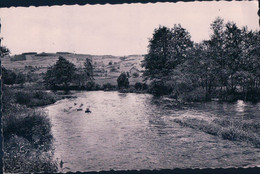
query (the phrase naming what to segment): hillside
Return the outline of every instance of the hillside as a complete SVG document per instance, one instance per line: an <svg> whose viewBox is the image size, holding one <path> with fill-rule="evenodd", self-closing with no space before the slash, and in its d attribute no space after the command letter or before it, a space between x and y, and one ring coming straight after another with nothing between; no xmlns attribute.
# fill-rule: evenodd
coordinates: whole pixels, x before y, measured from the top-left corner
<svg viewBox="0 0 260 174"><path fill-rule="evenodd" d="M115 85L117 77L119 76L121 72L129 72L130 76L129 80L131 85L137 82L142 82L142 72L143 68L141 66L141 62L143 59L143 55L132 55L121 57L117 56L105 55L96 55L80 54L76 54L61 52L57 52L59 53L55 53L27 54L25 53L21 55L17 55L10 57L4 57L2 60L2 66L8 69L13 70L16 72L21 72L25 73L32 72L38 74L45 73L48 67L52 65L57 61L59 56L62 56L71 62L76 65L77 68L82 67L86 58L91 58L94 69L94 76L95 82L101 85L105 83L110 83ZM20 56L26 57L24 61L16 58ZM133 77L133 75L136 71L139 75L139 77Z"/></svg>

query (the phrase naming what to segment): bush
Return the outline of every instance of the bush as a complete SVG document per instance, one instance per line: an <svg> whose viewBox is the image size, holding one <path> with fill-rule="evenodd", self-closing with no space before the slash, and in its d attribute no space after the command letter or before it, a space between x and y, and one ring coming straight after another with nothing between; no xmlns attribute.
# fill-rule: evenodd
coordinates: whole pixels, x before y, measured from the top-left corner
<svg viewBox="0 0 260 174"><path fill-rule="evenodd" d="M138 90L142 90L143 88L143 87L142 83L138 82L136 83L135 84L135 89Z"/></svg>
<svg viewBox="0 0 260 174"><path fill-rule="evenodd" d="M189 92L183 93L179 96L179 99L186 102L196 102L205 101L206 99L206 91L201 88L197 88Z"/></svg>
<svg viewBox="0 0 260 174"><path fill-rule="evenodd" d="M6 140L10 139L12 135L16 135L20 137L22 137L29 141L35 148L43 147L46 149L44 150L49 150L52 139L53 138L51 132L51 125L50 121L45 112L35 111L29 111L24 114L26 115L21 115L17 112L16 115L9 115L7 119L6 117L5 119L3 127L3 133L5 140Z"/></svg>
<svg viewBox="0 0 260 174"><path fill-rule="evenodd" d="M149 89L148 88L148 85L145 83L142 84L142 89L145 90Z"/></svg>
<svg viewBox="0 0 260 174"><path fill-rule="evenodd" d="M19 91L15 94L15 98L17 103L22 105L26 105L28 107L33 107L44 106L46 105L55 103L58 98L53 94L41 91L31 91L33 92L25 91Z"/></svg>
<svg viewBox="0 0 260 174"><path fill-rule="evenodd" d="M31 102L32 98L33 98L32 93L19 91L20 92L17 92L15 96L16 100L16 102L23 105L27 105Z"/></svg>
<svg viewBox="0 0 260 174"><path fill-rule="evenodd" d="M127 73L121 73L119 77L117 79L118 88L120 89L123 88L128 88L129 87L129 83L128 78L126 74Z"/></svg>
<svg viewBox="0 0 260 174"><path fill-rule="evenodd" d="M22 172L57 172L57 165L52 158L51 149L53 137L51 133L51 125L50 121L45 112L37 111L30 110L25 112L14 112L11 114L5 114L3 120L3 135L5 140L4 143L4 150L5 154L3 159L5 172L11 173Z"/></svg>
<svg viewBox="0 0 260 174"><path fill-rule="evenodd" d="M98 84L95 85L95 90L101 90L102 87Z"/></svg>
<svg viewBox="0 0 260 174"><path fill-rule="evenodd" d="M46 172L55 173L53 172L58 172L57 162L53 160L53 156L51 152L41 152L43 151L37 149L33 149L28 141L21 137L15 136L14 136L9 140L4 142L4 153L5 151L3 158L4 168L4 172L9 173L25 173Z"/></svg>
<svg viewBox="0 0 260 174"><path fill-rule="evenodd" d="M167 95L171 93L172 91L171 87L168 86L162 83L164 82L160 81L154 81L150 84L149 88L149 92L156 96L158 96Z"/></svg>
<svg viewBox="0 0 260 174"><path fill-rule="evenodd" d="M16 75L13 71L9 70L8 70L2 66L2 75L3 83L8 85L12 85L15 84L16 80Z"/></svg>
<svg viewBox="0 0 260 174"><path fill-rule="evenodd" d="M109 83L105 83L107 84L103 84L103 89L106 90L111 90L115 88L116 87Z"/></svg>
<svg viewBox="0 0 260 174"><path fill-rule="evenodd" d="M92 82L87 82L86 87L87 90L94 90L96 85L95 82L91 81Z"/></svg>
<svg viewBox="0 0 260 174"><path fill-rule="evenodd" d="M16 83L19 84L24 84L26 82L26 78L24 74L20 73L16 76Z"/></svg>

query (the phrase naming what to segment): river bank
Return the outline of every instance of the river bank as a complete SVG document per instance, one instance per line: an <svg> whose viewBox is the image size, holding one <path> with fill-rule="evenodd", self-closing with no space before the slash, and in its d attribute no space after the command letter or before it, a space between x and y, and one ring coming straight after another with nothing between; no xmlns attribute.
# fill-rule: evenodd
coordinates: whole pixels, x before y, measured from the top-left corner
<svg viewBox="0 0 260 174"><path fill-rule="evenodd" d="M40 107L52 104L59 100L72 97L69 95L63 95L54 94L53 92L29 89L28 88L12 87L4 85L2 89L2 102L3 106L2 110L3 132L4 141L3 148L4 154L3 159L4 167L4 171L8 173L41 172L57 172L58 163L53 158L53 137L51 129L52 126L47 113L43 111Z"/></svg>

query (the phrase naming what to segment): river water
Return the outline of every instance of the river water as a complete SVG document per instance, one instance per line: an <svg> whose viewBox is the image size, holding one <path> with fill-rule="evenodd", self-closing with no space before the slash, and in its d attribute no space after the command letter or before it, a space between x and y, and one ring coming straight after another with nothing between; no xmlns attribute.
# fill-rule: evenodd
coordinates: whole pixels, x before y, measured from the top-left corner
<svg viewBox="0 0 260 174"><path fill-rule="evenodd" d="M241 101L234 103L221 103L213 102L202 104L195 104L183 106L173 105L168 105L169 101L162 102L162 100L154 99L150 94L136 94L132 93L122 94L117 92L113 92L93 91L95 92L78 92L74 94L78 98L74 98L61 100L45 108L48 113L53 126L52 129L54 137L55 159L65 163L58 169L62 172L74 171L97 171L114 169L115 170L149 169L198 168L239 167L260 166L260 148L253 145L247 142L226 140L219 136L212 135L198 129L183 126L174 121L174 119L193 119L195 118L207 121L218 118L223 119L233 119L237 121L251 121L255 123L259 123L260 104L252 104ZM90 108L91 113L84 113L85 108ZM81 111L76 111L80 108L84 109Z"/></svg>

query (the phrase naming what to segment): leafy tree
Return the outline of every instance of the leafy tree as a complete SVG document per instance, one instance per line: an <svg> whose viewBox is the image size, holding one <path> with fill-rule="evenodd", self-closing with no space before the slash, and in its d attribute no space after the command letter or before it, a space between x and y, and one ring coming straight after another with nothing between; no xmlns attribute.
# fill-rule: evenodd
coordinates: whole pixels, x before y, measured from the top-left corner
<svg viewBox="0 0 260 174"><path fill-rule="evenodd" d="M128 88L129 87L129 83L128 78L126 74L127 73L121 73L119 77L117 79L118 88L120 89L123 88Z"/></svg>
<svg viewBox="0 0 260 174"><path fill-rule="evenodd" d="M169 74L177 65L182 63L186 60L188 55L188 51L192 48L193 44L190 34L180 25L176 25L171 29L164 27L160 27L154 31L153 38L149 40L148 52L142 65L145 67L144 77L145 76L151 79L160 78Z"/></svg>
<svg viewBox="0 0 260 174"><path fill-rule="evenodd" d="M166 68L168 60L172 59L171 58L171 40L173 36L172 32L169 28L160 26L159 28L154 30L153 38L149 40L148 53L145 57L143 64L145 68L145 70L144 75L147 77L152 79L156 77L159 78L164 75L167 75L168 71L168 69Z"/></svg>
<svg viewBox="0 0 260 174"><path fill-rule="evenodd" d="M84 63L84 69L86 76L87 79L89 80L93 80L93 66L91 62L90 58L86 58L85 62Z"/></svg>
<svg viewBox="0 0 260 174"><path fill-rule="evenodd" d="M93 79L93 67L91 62L89 58L86 58L85 62L84 63L84 67L82 68L78 68L75 73L74 76L74 80L77 84L79 87L83 87L81 86L87 87L88 82L91 82Z"/></svg>
<svg viewBox="0 0 260 174"><path fill-rule="evenodd" d="M75 74L76 69L74 64L69 62L69 61L64 58L60 56L55 65L49 67L45 75L44 80L47 87L52 88L59 86L61 86L66 89L68 89L69 85L69 83L71 83Z"/></svg>
<svg viewBox="0 0 260 174"><path fill-rule="evenodd" d="M193 47L193 42L191 41L191 37L188 31L179 25L175 25L172 29L165 27L160 27L154 31L153 38L149 40L148 53L145 57L143 64L145 68L144 76L148 79L148 78L152 80L150 88L150 92L156 95L161 95L170 94L172 91L171 84L170 86L166 83L171 79L172 73L177 66L180 65L189 59L190 52Z"/></svg>

